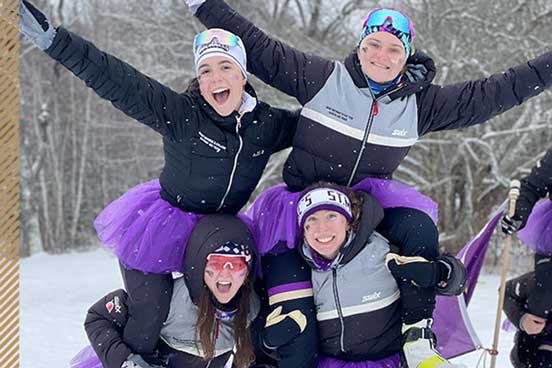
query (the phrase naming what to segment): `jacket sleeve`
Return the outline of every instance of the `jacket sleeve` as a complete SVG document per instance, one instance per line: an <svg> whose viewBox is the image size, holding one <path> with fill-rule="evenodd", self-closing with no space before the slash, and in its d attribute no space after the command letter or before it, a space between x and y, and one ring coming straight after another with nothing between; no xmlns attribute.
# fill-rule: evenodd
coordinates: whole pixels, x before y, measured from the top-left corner
<svg viewBox="0 0 552 368"><path fill-rule="evenodd" d="M124 290L119 289L108 294L96 302L88 311L84 324L86 333L93 348L105 368L120 368L122 364L128 357L131 353L130 349L123 341L122 336L122 332L128 318L127 307L127 295Z"/></svg>
<svg viewBox="0 0 552 368"><path fill-rule="evenodd" d="M300 114L300 110L293 111L282 109L272 109L274 115L276 115L278 124L277 129L276 137L274 141L273 152L277 152L284 149L291 147L297 126Z"/></svg>
<svg viewBox="0 0 552 368"><path fill-rule="evenodd" d="M545 155L532 169L529 175L521 179L520 197L524 196L530 199L534 203L539 199L548 196L552 191L552 148L550 148Z"/></svg>
<svg viewBox="0 0 552 368"><path fill-rule="evenodd" d="M530 291L535 286L535 277L534 272L530 272L511 280L506 283L505 298L503 307L503 311L511 322L518 328L520 328L520 324L521 318L527 311L525 307Z"/></svg>
<svg viewBox="0 0 552 368"><path fill-rule="evenodd" d="M109 101L118 109L135 120L150 127L166 137L182 137L185 133L186 125L172 124L177 121L184 121L189 117L192 104L191 98L185 95L180 95L169 88L144 75L128 64L109 54L99 50L91 43L61 27L58 30L52 44L46 51L47 54L64 66L96 92L100 97Z"/></svg>
<svg viewBox="0 0 552 368"><path fill-rule="evenodd" d="M287 94L295 97L303 105L311 99L321 88L333 70L334 62L299 51L284 43L271 38L265 33L230 7L222 0L208 0L197 10L196 15L207 28L222 28L239 36L244 43L247 52L248 70L269 85Z"/></svg>
<svg viewBox="0 0 552 368"><path fill-rule="evenodd" d="M420 135L435 131L463 128L482 123L541 93L552 85L552 51L525 63L511 68L505 72L492 75L487 78L443 86L431 85L426 89L418 93L418 97L420 122L418 130Z"/></svg>

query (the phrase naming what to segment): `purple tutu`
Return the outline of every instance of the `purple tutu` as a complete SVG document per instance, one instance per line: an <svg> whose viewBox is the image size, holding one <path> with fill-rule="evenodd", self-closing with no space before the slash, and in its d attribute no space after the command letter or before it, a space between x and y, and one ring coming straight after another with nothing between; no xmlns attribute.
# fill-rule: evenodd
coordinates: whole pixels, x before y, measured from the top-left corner
<svg viewBox="0 0 552 368"><path fill-rule="evenodd" d="M397 354L375 361L371 361L349 362L338 360L337 359L321 355L319 358L317 368L399 368L400 364L400 356L397 352Z"/></svg>
<svg viewBox="0 0 552 368"><path fill-rule="evenodd" d="M405 184L391 180L371 178L367 178L352 187L352 189L364 191L374 196L379 202L383 208L388 208L403 207L416 209L426 213L437 225L438 215L438 206L435 201L419 192L414 188Z"/></svg>
<svg viewBox="0 0 552 368"><path fill-rule="evenodd" d="M99 214L94 223L98 236L105 246L112 250L113 252L126 267L152 273L168 273L182 270L184 251L191 232L202 215L182 211L161 198L159 180L155 179L132 188L123 195L111 203Z"/></svg>
<svg viewBox="0 0 552 368"><path fill-rule="evenodd" d="M100 360L91 346L87 346L81 350L70 362L70 368L104 368Z"/></svg>
<svg viewBox="0 0 552 368"><path fill-rule="evenodd" d="M518 238L532 250L540 254L552 254L552 201L547 199L537 204L532 211L524 228L518 232Z"/></svg>
<svg viewBox="0 0 552 368"><path fill-rule="evenodd" d="M299 234L297 222L297 203L301 196L301 192L289 192L284 184L279 184L266 190L257 197L247 214L255 222L254 233L260 254L263 255L272 250L276 244L282 241L292 250L297 243ZM368 178L355 185L351 189L364 191L370 193L379 201L383 208L406 207L421 210L431 217L433 221L437 224L437 204L428 197L420 193L412 187L395 181L382 179Z"/></svg>

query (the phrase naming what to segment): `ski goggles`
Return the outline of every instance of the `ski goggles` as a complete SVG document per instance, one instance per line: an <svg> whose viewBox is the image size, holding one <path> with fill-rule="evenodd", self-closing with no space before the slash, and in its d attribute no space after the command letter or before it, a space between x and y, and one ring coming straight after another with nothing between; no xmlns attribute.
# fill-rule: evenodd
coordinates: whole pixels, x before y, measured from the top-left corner
<svg viewBox="0 0 552 368"><path fill-rule="evenodd" d="M371 11L367 16L363 24L364 33L368 29L369 32L373 32L374 27L378 28L381 27L389 27L407 36L410 43L414 36L414 32L410 18L398 10L385 8L379 8Z"/></svg>
<svg viewBox="0 0 552 368"><path fill-rule="evenodd" d="M236 272L245 270L247 267L246 257L242 256L233 256L225 255L211 254L207 257L207 261L206 265L212 269L217 272L223 271L225 268L229 268L231 271Z"/></svg>
<svg viewBox="0 0 552 368"><path fill-rule="evenodd" d="M225 31L221 29L210 29L200 33L195 37L194 42L194 52L196 53L205 47L217 47L227 51L239 45L240 39L239 37L229 32Z"/></svg>

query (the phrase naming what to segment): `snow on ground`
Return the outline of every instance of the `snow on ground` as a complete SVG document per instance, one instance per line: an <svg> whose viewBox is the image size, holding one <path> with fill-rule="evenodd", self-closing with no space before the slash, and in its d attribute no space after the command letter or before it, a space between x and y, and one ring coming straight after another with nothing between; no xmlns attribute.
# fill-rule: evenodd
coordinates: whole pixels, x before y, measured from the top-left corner
<svg viewBox="0 0 552 368"><path fill-rule="evenodd" d="M55 368L68 367L71 359L78 351L88 343L82 324L88 307L109 291L122 287L117 261L111 254L101 249L84 253L74 253L56 256L52 256L41 253L21 261L21 368ZM491 347L497 301L498 276L482 275L469 309L470 316L484 346ZM507 358L512 345L513 333L502 332L500 339L500 352L497 367L502 368L512 367ZM453 360L462 367L475 368L482 352L478 351ZM487 358L487 366L490 366L490 358Z"/></svg>

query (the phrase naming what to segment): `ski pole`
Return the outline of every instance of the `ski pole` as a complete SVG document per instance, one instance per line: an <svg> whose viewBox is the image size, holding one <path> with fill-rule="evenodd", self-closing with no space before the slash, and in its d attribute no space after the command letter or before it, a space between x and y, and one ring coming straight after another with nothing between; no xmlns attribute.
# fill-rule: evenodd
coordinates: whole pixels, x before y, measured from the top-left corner
<svg viewBox="0 0 552 368"><path fill-rule="evenodd" d="M499 294L499 298L496 317L491 357L491 368L495 368L498 351L498 344L502 312L505 296L505 285L509 264L509 258L512 239L512 234L506 236L502 257L502 267ZM508 215L511 218L515 213L516 201L520 193L520 184L519 180L511 180L510 187L508 198L509 198Z"/></svg>

